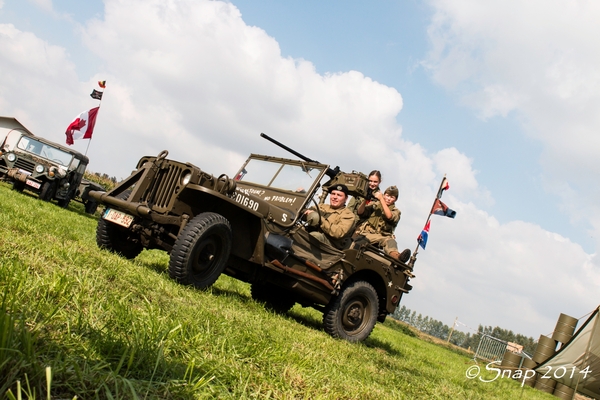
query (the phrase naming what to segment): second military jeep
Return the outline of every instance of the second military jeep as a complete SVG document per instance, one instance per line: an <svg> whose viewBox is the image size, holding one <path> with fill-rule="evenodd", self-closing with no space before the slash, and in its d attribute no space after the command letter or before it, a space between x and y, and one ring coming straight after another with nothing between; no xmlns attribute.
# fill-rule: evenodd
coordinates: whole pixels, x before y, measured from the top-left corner
<svg viewBox="0 0 600 400"><path fill-rule="evenodd" d="M26 131L14 129L9 132L4 141L0 146L0 178L12 183L15 190L20 191L27 190L37 194L44 201L56 200L59 206L66 208L72 199L79 197L84 204L86 213L94 213L98 204L87 196L90 189L103 190L101 186L82 179L89 161L88 157L78 152L43 138L34 135Z"/></svg>
<svg viewBox="0 0 600 400"><path fill-rule="evenodd" d="M353 196L366 196L367 178L363 173L344 173L294 152L302 160L297 160L252 154L234 176L208 174L193 164L170 160L164 150L157 157L147 156L140 159L134 172L109 192L92 191L88 194L106 207L97 225L97 243L99 247L119 254L129 259L135 258L143 249L161 249L170 253L169 275L178 282L201 289L211 286L222 273L250 283L252 297L278 312L286 312L296 303L323 311L324 330L334 337L353 341L361 341L368 337L377 321L383 322L388 314L394 312L403 294L409 291L410 266L396 261L368 243L353 242L347 249L339 250L315 239L306 230L301 217L306 209L318 201L324 202L331 186L345 184Z"/></svg>

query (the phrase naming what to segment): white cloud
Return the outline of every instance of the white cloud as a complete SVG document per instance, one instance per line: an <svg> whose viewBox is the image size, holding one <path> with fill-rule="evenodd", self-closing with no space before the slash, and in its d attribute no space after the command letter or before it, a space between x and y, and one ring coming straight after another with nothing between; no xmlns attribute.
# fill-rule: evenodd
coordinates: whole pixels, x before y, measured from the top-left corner
<svg viewBox="0 0 600 400"><path fill-rule="evenodd" d="M485 3L462 0L431 0L434 16L429 32L433 46L425 65L431 70L436 81L460 95L465 103L477 110L482 117L505 116L515 113L529 135L543 145L543 152L540 161L544 171L543 179L548 192L556 194L563 198L563 209L570 211L573 220L583 224L590 223L594 231L592 235L599 238L600 195L595 188L596 177L600 174L600 165L597 161L600 151L600 113L600 72L597 67L600 62L600 43L595 39L600 33L600 4L593 2L549 2L541 0L522 2L514 0L492 3Z"/></svg>
<svg viewBox="0 0 600 400"><path fill-rule="evenodd" d="M538 327L531 327L531 321L553 322L555 309L570 313L557 303L566 285L578 291L565 305L577 309L590 306L598 281L598 270L579 246L525 222L500 223L474 204L492 204L491 192L479 186L471 158L452 147L430 155L422 146L402 140L402 130L395 120L404 103L398 91L374 81L357 71L320 75L309 61L282 57L277 41L259 28L246 25L238 9L232 4L216 1L105 0L105 15L80 27L84 43L97 57L98 73L81 81L76 75L78 55L10 25L0 25L0 71L0 105L7 115L15 116L34 132L62 143L66 126L77 113L98 103L88 96L98 80L108 81L89 153L92 170L125 178L140 157L168 149L172 158L190 161L212 174L234 173L248 152L288 155L257 136L262 131L315 159L349 170L381 169L384 186L395 184L401 189L398 204L403 214L397 233L399 243L413 250L444 172L449 175L451 190L444 194L444 202L458 213L456 220L434 216L427 251L420 252L414 291L405 298L408 306L432 317L464 312L471 324L497 325L535 336ZM474 45L468 35L485 29L484 9L475 7L455 21L449 3L442 3L435 21L443 21L433 37L439 49L430 62L440 82L458 85L475 74L482 84L469 94L487 91L489 102L481 102L489 115L508 113L529 101L530 93L498 80L487 82L488 71L484 67L495 58L473 46L498 39L479 34ZM579 84L574 81L559 91L562 97L574 95L571 86ZM84 152L88 143L80 140L74 147ZM536 279L545 286L530 285Z"/></svg>

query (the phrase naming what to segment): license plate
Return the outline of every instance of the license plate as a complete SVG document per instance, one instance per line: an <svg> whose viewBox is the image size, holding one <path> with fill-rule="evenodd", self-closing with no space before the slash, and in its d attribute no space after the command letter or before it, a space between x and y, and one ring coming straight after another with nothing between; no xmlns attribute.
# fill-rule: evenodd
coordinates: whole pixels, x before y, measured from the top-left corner
<svg viewBox="0 0 600 400"><path fill-rule="evenodd" d="M125 213L118 211L113 209L107 208L102 217L104 219L127 228L129 227L134 219L134 217Z"/></svg>
<svg viewBox="0 0 600 400"><path fill-rule="evenodd" d="M28 180L26 180L26 184L36 189L40 189L41 185L38 183L34 181Z"/></svg>

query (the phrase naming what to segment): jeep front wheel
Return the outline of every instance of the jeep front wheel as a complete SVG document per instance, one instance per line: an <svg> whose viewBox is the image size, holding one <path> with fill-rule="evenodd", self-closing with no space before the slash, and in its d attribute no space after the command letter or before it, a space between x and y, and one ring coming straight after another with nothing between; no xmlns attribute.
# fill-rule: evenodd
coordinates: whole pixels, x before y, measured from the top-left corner
<svg viewBox="0 0 600 400"><path fill-rule="evenodd" d="M54 194L54 183L52 182L44 182L41 187L39 198L44 201L49 201L53 198Z"/></svg>
<svg viewBox="0 0 600 400"><path fill-rule="evenodd" d="M176 240L171 253L169 267L169 276L184 285L192 285L200 290L210 287L218 278L225 268L232 247L232 231L228 220L219 214L208 212L198 215L189 221Z"/></svg>
<svg viewBox="0 0 600 400"><path fill-rule="evenodd" d="M23 191L25 187L25 183L20 181L14 181L13 184L12 189L18 192L22 192Z"/></svg>
<svg viewBox="0 0 600 400"><path fill-rule="evenodd" d="M376 323L379 305L378 297L376 292L372 285L364 281L357 281L345 287L339 295L330 302L325 311L323 318L324 328L326 332L335 338L339 338L353 342L358 342L366 339L372 331Z"/></svg>
<svg viewBox="0 0 600 400"><path fill-rule="evenodd" d="M88 214L94 214L96 211L98 207L98 203L94 201L90 200L89 200L84 203L85 212Z"/></svg>
<svg viewBox="0 0 600 400"><path fill-rule="evenodd" d="M119 226L100 218L98 222L96 234L96 241L99 248L108 250L118 254L128 259L133 259L139 255L143 249L142 245L138 242L132 241L129 237L129 231L125 228Z"/></svg>

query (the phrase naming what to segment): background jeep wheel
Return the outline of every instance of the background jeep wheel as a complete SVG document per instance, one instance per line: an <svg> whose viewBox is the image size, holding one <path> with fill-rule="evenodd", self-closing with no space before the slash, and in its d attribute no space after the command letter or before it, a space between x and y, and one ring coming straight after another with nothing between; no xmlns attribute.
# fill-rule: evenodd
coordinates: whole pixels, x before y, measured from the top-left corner
<svg viewBox="0 0 600 400"><path fill-rule="evenodd" d="M170 257L169 276L184 285L192 285L199 289L206 289L215 282L224 270L231 250L232 238L231 227L228 220L219 214L207 212L198 215L190 220L176 240Z"/></svg>
<svg viewBox="0 0 600 400"><path fill-rule="evenodd" d="M25 187L25 183L24 182L16 181L13 183L12 189L16 191L21 192L23 191Z"/></svg>
<svg viewBox="0 0 600 400"><path fill-rule="evenodd" d="M270 309L278 313L285 313L291 309L295 304L296 302L291 293L281 288L274 285L263 283L252 283L251 288L251 296L254 300L265 304L265 307Z"/></svg>
<svg viewBox="0 0 600 400"><path fill-rule="evenodd" d="M376 323L379 305L378 295L372 285L364 281L357 281L349 285L342 290L341 294L334 298L326 308L323 318L324 330L333 337L347 340L351 342L358 342L366 339L372 331Z"/></svg>
<svg viewBox="0 0 600 400"><path fill-rule="evenodd" d="M54 192L54 186L53 182L46 182L42 184L39 196L40 199L44 201L49 201L53 198Z"/></svg>
<svg viewBox="0 0 600 400"><path fill-rule="evenodd" d="M129 231L125 228L119 226L100 218L98 222L96 234L96 241L99 248L108 250L118 254L128 259L133 259L138 255L139 255L143 248L141 244L128 239Z"/></svg>

